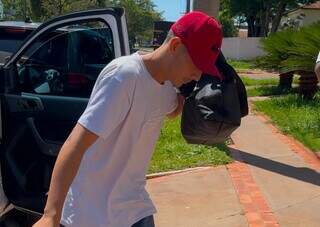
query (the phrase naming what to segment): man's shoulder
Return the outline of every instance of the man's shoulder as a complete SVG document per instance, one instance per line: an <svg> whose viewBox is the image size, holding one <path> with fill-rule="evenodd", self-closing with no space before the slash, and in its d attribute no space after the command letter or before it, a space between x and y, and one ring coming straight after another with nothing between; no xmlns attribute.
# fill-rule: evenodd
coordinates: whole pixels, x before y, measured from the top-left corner
<svg viewBox="0 0 320 227"><path fill-rule="evenodd" d="M105 78L112 77L121 81L131 81L136 80L138 75L139 75L139 63L132 54L131 55L127 56L120 57L115 59L106 66L102 71L100 75L101 79Z"/></svg>

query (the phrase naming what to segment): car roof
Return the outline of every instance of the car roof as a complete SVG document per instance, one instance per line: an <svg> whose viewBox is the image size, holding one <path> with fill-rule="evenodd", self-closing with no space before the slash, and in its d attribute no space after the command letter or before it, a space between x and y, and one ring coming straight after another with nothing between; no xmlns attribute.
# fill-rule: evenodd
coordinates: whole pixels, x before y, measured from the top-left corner
<svg viewBox="0 0 320 227"><path fill-rule="evenodd" d="M0 21L0 27L8 27L21 28L30 29L34 30L35 29L41 25L41 23L28 23L21 21Z"/></svg>

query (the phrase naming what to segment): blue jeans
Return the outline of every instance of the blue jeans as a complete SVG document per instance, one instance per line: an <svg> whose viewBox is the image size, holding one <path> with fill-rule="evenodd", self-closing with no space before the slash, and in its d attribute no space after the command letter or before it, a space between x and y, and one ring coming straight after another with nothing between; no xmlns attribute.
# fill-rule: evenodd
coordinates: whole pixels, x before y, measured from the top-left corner
<svg viewBox="0 0 320 227"><path fill-rule="evenodd" d="M155 227L154 222L153 215L146 217L137 222L133 225L131 226L134 227Z"/></svg>

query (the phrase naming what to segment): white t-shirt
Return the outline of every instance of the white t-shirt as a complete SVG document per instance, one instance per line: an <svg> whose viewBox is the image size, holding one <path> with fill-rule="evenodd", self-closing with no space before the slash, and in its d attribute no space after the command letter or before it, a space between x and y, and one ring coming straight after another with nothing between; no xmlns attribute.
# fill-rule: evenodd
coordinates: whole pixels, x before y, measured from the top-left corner
<svg viewBox="0 0 320 227"><path fill-rule="evenodd" d="M320 62L320 52L319 52L316 62L316 63Z"/></svg>
<svg viewBox="0 0 320 227"><path fill-rule="evenodd" d="M87 150L81 162L79 170L68 192L64 205L61 222L64 226L83 227L129 227L144 217L154 214L156 210L145 189L146 180L145 176L165 115L173 111L177 105L177 96L173 86L168 80L162 85L153 79L147 70L140 55L136 53L132 55L116 59L106 66L99 76L94 87L87 107L78 122L86 128L99 136L98 140Z"/></svg>

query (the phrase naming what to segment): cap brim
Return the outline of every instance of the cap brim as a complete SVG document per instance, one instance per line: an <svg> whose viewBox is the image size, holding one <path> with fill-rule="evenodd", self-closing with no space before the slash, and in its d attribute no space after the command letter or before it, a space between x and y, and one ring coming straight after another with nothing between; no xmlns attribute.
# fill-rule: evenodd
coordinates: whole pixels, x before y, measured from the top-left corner
<svg viewBox="0 0 320 227"><path fill-rule="evenodd" d="M221 73L219 71L215 64L218 57L218 54L214 54L210 51L204 50L200 50L196 49L192 50L192 47L187 47L189 54L195 66L203 73L211 75L219 78L222 79ZM192 55L191 56L190 52L196 54Z"/></svg>
<svg viewBox="0 0 320 227"><path fill-rule="evenodd" d="M213 76L220 77L218 78L222 79L221 73L219 72L218 68L214 65L210 67L209 70L210 71L206 70L207 72L203 72L210 75Z"/></svg>

